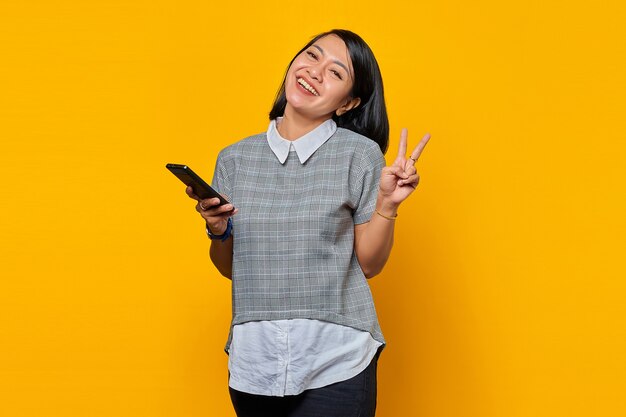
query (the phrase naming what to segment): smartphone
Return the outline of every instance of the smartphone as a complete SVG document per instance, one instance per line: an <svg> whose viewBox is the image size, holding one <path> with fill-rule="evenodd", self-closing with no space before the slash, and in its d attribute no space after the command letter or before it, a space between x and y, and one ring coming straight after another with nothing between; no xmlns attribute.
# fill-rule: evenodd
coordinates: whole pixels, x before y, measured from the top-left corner
<svg viewBox="0 0 626 417"><path fill-rule="evenodd" d="M169 170L185 184L192 187L195 194L202 199L214 198L216 197L220 199L218 206L230 203L199 176L194 172L188 166L179 164L170 164L165 165L168 170Z"/></svg>

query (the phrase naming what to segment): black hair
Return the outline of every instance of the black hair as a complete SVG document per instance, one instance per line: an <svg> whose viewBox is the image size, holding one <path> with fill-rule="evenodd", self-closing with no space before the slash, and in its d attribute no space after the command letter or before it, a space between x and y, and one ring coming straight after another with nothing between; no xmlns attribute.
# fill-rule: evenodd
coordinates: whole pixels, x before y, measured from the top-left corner
<svg viewBox="0 0 626 417"><path fill-rule="evenodd" d="M385 102L382 78L378 64L372 51L362 38L351 31L340 29L335 29L318 34L299 51L290 62L287 71L291 66L295 58L321 38L333 34L342 39L345 43L351 59L354 73L354 82L350 97L360 99L360 104L340 116L333 114L333 119L339 127L348 129L374 140L380 147L383 153L387 151L389 140L389 125ZM284 115L287 102L285 91L286 72L269 115L270 121Z"/></svg>

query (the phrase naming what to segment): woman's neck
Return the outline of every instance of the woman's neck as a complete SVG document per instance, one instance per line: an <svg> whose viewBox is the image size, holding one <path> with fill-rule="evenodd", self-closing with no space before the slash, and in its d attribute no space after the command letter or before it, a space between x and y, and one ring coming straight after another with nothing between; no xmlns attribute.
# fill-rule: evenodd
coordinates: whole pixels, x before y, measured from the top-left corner
<svg viewBox="0 0 626 417"><path fill-rule="evenodd" d="M315 119L308 118L294 111L287 105L281 122L277 126L278 133L285 139L293 141L301 137L314 129L330 118L331 117L322 117Z"/></svg>

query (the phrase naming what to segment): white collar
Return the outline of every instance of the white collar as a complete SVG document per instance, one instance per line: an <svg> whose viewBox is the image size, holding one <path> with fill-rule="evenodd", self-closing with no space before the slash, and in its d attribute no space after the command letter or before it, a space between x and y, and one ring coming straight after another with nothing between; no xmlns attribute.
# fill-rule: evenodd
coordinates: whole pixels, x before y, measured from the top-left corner
<svg viewBox="0 0 626 417"><path fill-rule="evenodd" d="M286 160L292 145L295 150L301 163L304 164L315 151L329 139L335 132L337 128L336 123L331 119L327 120L308 133L293 141L287 140L281 137L277 129L277 122L280 123L282 117L270 121L267 133L267 139L270 147L282 165Z"/></svg>

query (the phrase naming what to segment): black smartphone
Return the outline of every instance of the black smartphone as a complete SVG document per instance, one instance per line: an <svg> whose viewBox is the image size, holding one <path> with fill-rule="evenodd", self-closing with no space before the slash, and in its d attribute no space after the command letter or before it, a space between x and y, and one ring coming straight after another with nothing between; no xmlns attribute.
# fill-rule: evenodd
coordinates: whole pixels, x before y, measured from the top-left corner
<svg viewBox="0 0 626 417"><path fill-rule="evenodd" d="M185 184L192 187L195 194L202 199L213 198L218 197L220 200L219 206L230 203L199 176L194 172L188 166L179 164L170 164L165 165L168 170L169 170Z"/></svg>

